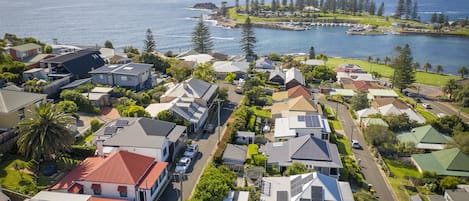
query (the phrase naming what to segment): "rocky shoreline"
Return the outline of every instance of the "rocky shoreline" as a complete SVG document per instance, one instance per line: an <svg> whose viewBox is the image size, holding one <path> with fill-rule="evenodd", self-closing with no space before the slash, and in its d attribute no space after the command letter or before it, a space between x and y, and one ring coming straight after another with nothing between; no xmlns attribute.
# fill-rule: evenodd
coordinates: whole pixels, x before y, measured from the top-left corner
<svg viewBox="0 0 469 201"><path fill-rule="evenodd" d="M206 9L211 10L218 9L218 7L213 3L207 2L209 3L199 3L195 4L192 8L197 9Z"/></svg>

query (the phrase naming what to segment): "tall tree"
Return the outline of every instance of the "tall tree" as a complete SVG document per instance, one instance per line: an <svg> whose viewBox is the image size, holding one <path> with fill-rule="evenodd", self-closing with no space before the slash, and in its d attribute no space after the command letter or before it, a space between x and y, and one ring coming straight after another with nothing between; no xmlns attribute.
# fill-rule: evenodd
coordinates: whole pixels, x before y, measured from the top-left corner
<svg viewBox="0 0 469 201"><path fill-rule="evenodd" d="M379 16L382 16L384 13L384 2L382 2L377 12L378 17Z"/></svg>
<svg viewBox="0 0 469 201"><path fill-rule="evenodd" d="M194 30L192 34L192 45L195 51L206 54L212 50L213 46L212 40L210 34L209 28L204 23L202 16L200 16L199 21Z"/></svg>
<svg viewBox="0 0 469 201"><path fill-rule="evenodd" d="M294 11L294 5L293 0L290 0L289 7L290 12L293 13Z"/></svg>
<svg viewBox="0 0 469 201"><path fill-rule="evenodd" d="M429 71L432 67L432 65L428 62L426 62L423 67L424 67L426 73L427 71L428 73L428 69Z"/></svg>
<svg viewBox="0 0 469 201"><path fill-rule="evenodd" d="M412 19L416 20L417 18L418 20L418 4L417 0L415 0L414 3L412 13Z"/></svg>
<svg viewBox="0 0 469 201"><path fill-rule="evenodd" d="M144 41L143 53L144 52L154 52L156 47L156 45L152 31L149 27L146 32L146 37Z"/></svg>
<svg viewBox="0 0 469 201"><path fill-rule="evenodd" d="M375 15L376 6L375 2L372 1L370 4L368 11L370 15Z"/></svg>
<svg viewBox="0 0 469 201"><path fill-rule="evenodd" d="M461 66L458 70L458 72L461 76L462 79L464 79L464 76L467 75L469 74L467 73L469 73L467 68L465 66Z"/></svg>
<svg viewBox="0 0 469 201"><path fill-rule="evenodd" d="M369 101L368 103L367 93L363 92L358 92L357 94L352 97L350 101L351 101L351 105L353 109L357 111L360 110L364 109L369 107Z"/></svg>
<svg viewBox="0 0 469 201"><path fill-rule="evenodd" d="M393 87L394 87L398 88L401 92L415 81L415 73L412 69L412 64L413 58L411 52L410 46L407 44L402 48L399 46L396 47L397 56L393 59L391 66L394 68Z"/></svg>
<svg viewBox="0 0 469 201"><path fill-rule="evenodd" d="M274 12L278 9L277 8L276 0L272 0L271 7L271 11Z"/></svg>
<svg viewBox="0 0 469 201"><path fill-rule="evenodd" d="M311 46L309 52L309 59L314 59L315 57L315 51L314 46Z"/></svg>
<svg viewBox="0 0 469 201"><path fill-rule="evenodd" d="M109 48L114 49L112 42L110 40L106 40L104 44L105 49L106 48Z"/></svg>
<svg viewBox="0 0 469 201"><path fill-rule="evenodd" d="M69 127L73 121L73 117L54 105L47 103L41 103L39 106L35 107L33 116L22 120L18 125L18 132L20 136L17 142L19 152L30 158L37 160L45 159L47 160L57 158L60 153L69 150L74 139L73 134Z"/></svg>
<svg viewBox="0 0 469 201"><path fill-rule="evenodd" d="M248 16L249 14L249 9L250 11L249 6L249 0L246 0L245 8L245 12Z"/></svg>
<svg viewBox="0 0 469 201"><path fill-rule="evenodd" d="M458 88L458 86L455 79L451 79L447 81L443 87L443 91L447 94L449 95L449 99L452 100L454 93Z"/></svg>
<svg viewBox="0 0 469 201"><path fill-rule="evenodd" d="M414 69L414 71L417 71L418 68L420 68L420 63L418 62L414 62L412 65Z"/></svg>
<svg viewBox="0 0 469 201"><path fill-rule="evenodd" d="M254 32L252 28L252 24L249 16L248 16L245 21L242 28L242 37L240 43L241 41L241 47L244 52L246 57L250 57L255 56L254 49L254 44L257 42L256 39Z"/></svg>
<svg viewBox="0 0 469 201"><path fill-rule="evenodd" d="M439 64L435 67L435 72L439 74L444 71L443 66Z"/></svg>
<svg viewBox="0 0 469 201"><path fill-rule="evenodd" d="M439 24L443 24L445 21L445 14L444 13L440 13L438 16L438 22Z"/></svg>
<svg viewBox="0 0 469 201"><path fill-rule="evenodd" d="M222 16L226 17L227 13L227 6L226 8L227 2L226 1L222 1L221 4L221 8Z"/></svg>
<svg viewBox="0 0 469 201"><path fill-rule="evenodd" d="M405 9L404 0L399 0L398 3L397 8L396 6L396 10L394 14L394 17L400 19L402 16L403 15L405 14Z"/></svg>
<svg viewBox="0 0 469 201"><path fill-rule="evenodd" d="M412 12L412 0L406 0L405 3L405 15L406 19L410 19Z"/></svg>
<svg viewBox="0 0 469 201"><path fill-rule="evenodd" d="M240 11L239 6L239 0L235 0L235 5L237 13L238 12Z"/></svg>
<svg viewBox="0 0 469 201"><path fill-rule="evenodd" d="M385 65L387 65L387 63L391 61L391 58L387 56L385 56L383 60Z"/></svg>

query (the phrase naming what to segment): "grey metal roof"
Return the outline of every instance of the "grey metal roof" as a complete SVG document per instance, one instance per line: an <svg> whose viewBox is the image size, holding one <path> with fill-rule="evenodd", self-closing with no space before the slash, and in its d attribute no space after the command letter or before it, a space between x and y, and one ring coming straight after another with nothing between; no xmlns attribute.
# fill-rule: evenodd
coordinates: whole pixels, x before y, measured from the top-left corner
<svg viewBox="0 0 469 201"><path fill-rule="evenodd" d="M164 95L164 96L173 97L187 97L200 98L206 101L207 101L211 98L213 94L215 94L218 87L216 84L213 84L202 81L197 79L191 78L187 80L186 80L181 83L178 84L174 87L168 90Z"/></svg>
<svg viewBox="0 0 469 201"><path fill-rule="evenodd" d="M300 162L304 164L311 164L315 166L324 167L333 167L338 168L342 167L342 165L336 145L330 143L319 139L313 136L307 135L291 139L285 142L277 142L269 143L262 147L261 147L259 151L262 152L268 156L268 163L278 163L282 165L286 165L290 164L294 162Z"/></svg>
<svg viewBox="0 0 469 201"><path fill-rule="evenodd" d="M157 120L146 118L120 118L120 120L125 120L129 121L128 125L118 129L115 134L104 142L104 145L111 146L133 146L138 147L157 148L161 148L163 144L166 139L170 140L173 139L177 140L185 131L185 127L181 126L177 126L174 123ZM98 136L103 136L106 128L115 126L115 125L118 120L115 120L99 130L93 135Z"/></svg>
<svg viewBox="0 0 469 201"><path fill-rule="evenodd" d="M66 85L61 87L60 89L66 89L75 88L83 84L89 83L91 82L91 78L86 78L82 79L79 79L72 82Z"/></svg>
<svg viewBox="0 0 469 201"><path fill-rule="evenodd" d="M243 165L246 159L247 150L247 146L241 145L227 144L227 146L225 150L222 158L223 158L224 163L228 164L232 164Z"/></svg>
<svg viewBox="0 0 469 201"><path fill-rule="evenodd" d="M240 137L255 137L255 133L254 132L242 131L237 131L237 136Z"/></svg>
<svg viewBox="0 0 469 201"><path fill-rule="evenodd" d="M288 191L277 191L277 199L275 200L280 201L289 201L290 199L288 193Z"/></svg>
<svg viewBox="0 0 469 201"><path fill-rule="evenodd" d="M129 64L117 64L105 65L102 67L96 69L89 72L91 74L103 74L112 73L116 74L133 75L138 75L142 73L151 69L152 65L150 64L149 64L127 63Z"/></svg>
<svg viewBox="0 0 469 201"><path fill-rule="evenodd" d="M85 50L81 50L77 52L67 54L52 58L43 61L40 63L58 63L63 65L66 70L79 78L84 78L89 76L88 72L92 70L100 67L105 64L104 60L99 56L99 52L94 50L86 49Z"/></svg>
<svg viewBox="0 0 469 201"><path fill-rule="evenodd" d="M19 109L27 106L41 100L46 98L47 94L41 94L24 92L7 90L0 89L0 113L8 113Z"/></svg>

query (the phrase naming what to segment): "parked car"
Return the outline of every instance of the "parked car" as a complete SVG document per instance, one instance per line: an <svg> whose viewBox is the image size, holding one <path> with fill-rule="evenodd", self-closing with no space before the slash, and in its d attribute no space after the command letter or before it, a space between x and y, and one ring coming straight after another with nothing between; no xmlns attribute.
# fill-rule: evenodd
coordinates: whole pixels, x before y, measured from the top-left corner
<svg viewBox="0 0 469 201"><path fill-rule="evenodd" d="M198 145L196 144L191 144L186 150L184 153L184 156L188 157L192 159L196 156L197 156L197 155L199 151Z"/></svg>
<svg viewBox="0 0 469 201"><path fill-rule="evenodd" d="M180 173L187 173L192 160L190 160L192 159L188 157L184 157L180 159L176 166L175 172Z"/></svg>
<svg viewBox="0 0 469 201"><path fill-rule="evenodd" d="M352 141L352 148L357 149L362 149L362 147L359 143L358 140L354 139Z"/></svg>
<svg viewBox="0 0 469 201"><path fill-rule="evenodd" d="M431 109L431 108L430 104L426 103L422 103L422 106L427 109Z"/></svg>
<svg viewBox="0 0 469 201"><path fill-rule="evenodd" d="M442 118L448 115L444 113L438 113L437 116L438 118Z"/></svg>

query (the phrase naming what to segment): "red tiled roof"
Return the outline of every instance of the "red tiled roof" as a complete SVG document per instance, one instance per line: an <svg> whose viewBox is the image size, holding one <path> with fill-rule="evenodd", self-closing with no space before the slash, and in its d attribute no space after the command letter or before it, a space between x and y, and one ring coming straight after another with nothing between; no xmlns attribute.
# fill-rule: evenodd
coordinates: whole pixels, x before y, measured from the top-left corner
<svg viewBox="0 0 469 201"><path fill-rule="evenodd" d="M380 87L367 81L359 80L357 81L353 81L353 83L355 90L359 90L368 91L368 89L379 89Z"/></svg>
<svg viewBox="0 0 469 201"><path fill-rule="evenodd" d="M298 86L288 89L288 97L291 98L295 98L301 96L305 97L307 99L311 99L312 97L311 91L308 90L308 89L301 85L298 85Z"/></svg>
<svg viewBox="0 0 469 201"><path fill-rule="evenodd" d="M67 189L71 186L74 181L80 180L87 176L87 175L95 169L98 165L104 161L104 159L99 157L88 157L77 166L64 177L53 186L49 189L54 190L63 189Z"/></svg>
<svg viewBox="0 0 469 201"><path fill-rule="evenodd" d="M152 186L167 166L169 164L166 162L156 162L158 163L154 164L150 171L149 170L138 186L138 188L145 189L151 189Z"/></svg>
<svg viewBox="0 0 469 201"><path fill-rule="evenodd" d="M153 163L156 160L153 158L125 151L119 151L114 153L107 157L103 163L96 168L83 179L84 181L97 182L109 183L126 184L131 184L135 185L138 181L145 173Z"/></svg>

